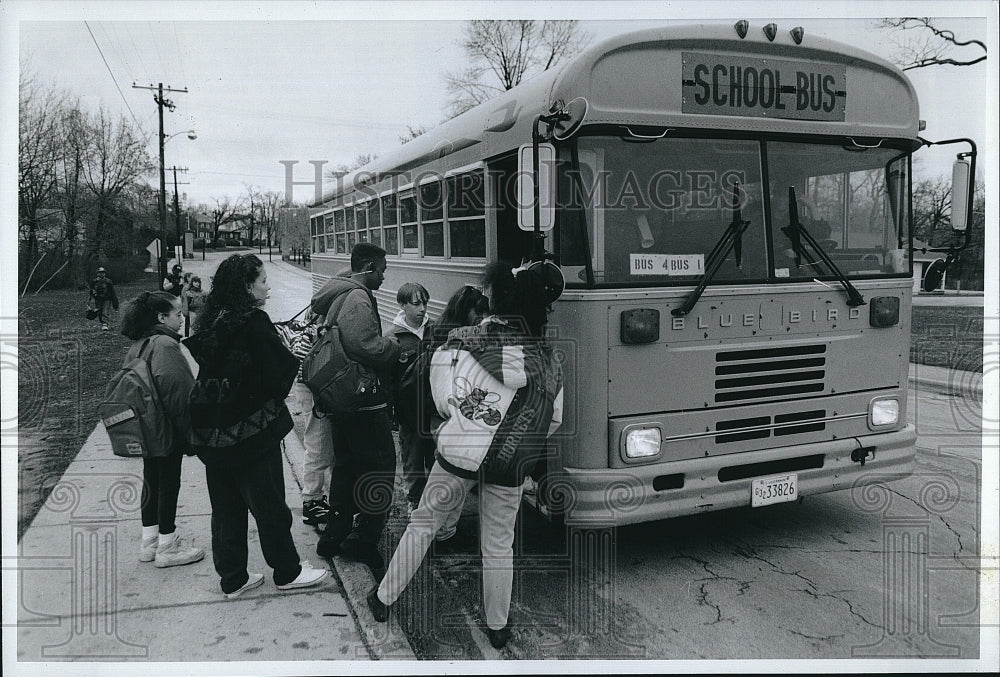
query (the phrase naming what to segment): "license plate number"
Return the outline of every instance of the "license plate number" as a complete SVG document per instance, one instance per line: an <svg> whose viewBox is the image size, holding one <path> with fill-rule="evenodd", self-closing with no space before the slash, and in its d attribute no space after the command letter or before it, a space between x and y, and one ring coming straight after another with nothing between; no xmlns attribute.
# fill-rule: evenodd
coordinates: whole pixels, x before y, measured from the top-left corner
<svg viewBox="0 0 1000 677"><path fill-rule="evenodd" d="M793 501L797 499L797 474L789 474L782 476L754 479L751 486L751 507L760 507L777 503Z"/></svg>

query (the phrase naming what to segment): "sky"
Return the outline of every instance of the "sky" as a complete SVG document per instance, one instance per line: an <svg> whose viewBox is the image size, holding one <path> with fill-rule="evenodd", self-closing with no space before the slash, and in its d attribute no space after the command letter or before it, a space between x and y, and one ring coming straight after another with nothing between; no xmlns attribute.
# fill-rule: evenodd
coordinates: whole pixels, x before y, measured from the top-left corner
<svg viewBox="0 0 1000 677"><path fill-rule="evenodd" d="M364 153L383 154L398 146L408 127L433 127L444 120L448 104L444 74L461 70L464 58L460 44L464 18L577 18L594 42L623 32L689 21L731 22L745 17L757 28L772 20L785 30L799 24L810 34L844 41L889 59L892 46L870 17L916 10L919 3L814 3L611 2L375 3L239 3L27 3L15 0L3 20L4 37L15 36L20 66L41 82L63 88L90 110L101 107L134 120L150 134L149 154L156 159L157 107L147 86L161 84L187 93L167 93L177 109L164 112L164 132L170 136L165 149L165 165L188 168L178 173L179 189L194 205L240 195L248 185L285 193L285 168L280 161L296 161L295 181L312 179L310 160L326 160L330 170ZM927 138L966 136L985 140L988 107L981 84L988 80L986 63L968 68L936 68L909 72L921 99L921 117L928 121ZM950 14L947 25L963 37L987 39L986 20L965 18L987 12L991 2L937 4L937 14ZM194 129L198 138L191 142L183 132ZM311 197L306 186L296 200ZM938 154L950 164L951 151ZM148 180L156 186L155 171Z"/></svg>

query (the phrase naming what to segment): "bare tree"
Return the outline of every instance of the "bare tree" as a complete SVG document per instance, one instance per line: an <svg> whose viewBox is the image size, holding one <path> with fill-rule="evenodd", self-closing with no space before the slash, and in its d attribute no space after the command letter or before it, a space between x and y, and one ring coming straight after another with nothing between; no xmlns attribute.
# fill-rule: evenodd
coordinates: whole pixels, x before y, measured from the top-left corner
<svg viewBox="0 0 1000 677"><path fill-rule="evenodd" d="M427 127L420 125L415 127L408 124L406 133L398 137L401 144L405 144L414 139L422 135L428 131Z"/></svg>
<svg viewBox="0 0 1000 677"><path fill-rule="evenodd" d="M121 116L117 121L112 119L107 111L102 108L97 114L89 116L88 125L92 130L87 154L82 165L83 182L94 195L96 202L95 221L91 235L87 239L87 258L95 261L102 247L108 217L115 210L116 202L125 190L154 167L146 149L149 140L147 135L133 125L128 118Z"/></svg>
<svg viewBox="0 0 1000 677"><path fill-rule="evenodd" d="M19 90L18 200L19 234L25 245L21 271L30 271L34 266L38 253L39 212L53 196L57 187L57 164L61 155L60 122L59 112L65 95L54 88L45 89L35 84L31 77L22 71L20 75Z"/></svg>
<svg viewBox="0 0 1000 677"><path fill-rule="evenodd" d="M213 235L212 240L213 244L217 242L219 238L219 231L221 226L235 221L243 217L241 213L241 206L237 203L232 203L228 197L220 198L216 197L212 199L215 203L210 212L213 218Z"/></svg>
<svg viewBox="0 0 1000 677"><path fill-rule="evenodd" d="M462 44L469 64L462 72L446 74L446 84L451 100L450 115L455 116L519 84L527 77L551 68L575 53L589 42L590 36L580 31L578 22L570 20L537 21L531 20L474 20L467 23Z"/></svg>
<svg viewBox="0 0 1000 677"><path fill-rule="evenodd" d="M896 34L897 53L894 60L904 71L938 65L969 66L987 59L985 43L979 40L960 40L952 30L940 28L934 22L938 20L927 17L882 18L877 25ZM952 57L957 50L962 52L962 57Z"/></svg>

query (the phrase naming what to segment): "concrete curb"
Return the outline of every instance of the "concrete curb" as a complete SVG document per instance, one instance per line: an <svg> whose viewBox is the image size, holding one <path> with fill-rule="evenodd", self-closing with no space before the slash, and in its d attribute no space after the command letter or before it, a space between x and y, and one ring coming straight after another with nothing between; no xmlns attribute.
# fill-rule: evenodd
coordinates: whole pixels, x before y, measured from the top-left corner
<svg viewBox="0 0 1000 677"><path fill-rule="evenodd" d="M374 660L418 660L405 633L400 627L395 615L391 613L388 623L379 623L372 616L366 601L367 594L375 582L368 568L360 563L348 561L339 557L334 557L327 560L331 566L331 570L344 591L348 606L367 649ZM293 430L285 437L285 448L286 460L292 468L300 469L305 450L302 442L299 438L297 430ZM301 481L296 471L295 480L301 490ZM316 556L314 551L309 557Z"/></svg>
<svg viewBox="0 0 1000 677"><path fill-rule="evenodd" d="M965 371L914 363L910 363L908 372L910 384L920 389L965 398L983 400L983 382L984 378L982 373Z"/></svg>

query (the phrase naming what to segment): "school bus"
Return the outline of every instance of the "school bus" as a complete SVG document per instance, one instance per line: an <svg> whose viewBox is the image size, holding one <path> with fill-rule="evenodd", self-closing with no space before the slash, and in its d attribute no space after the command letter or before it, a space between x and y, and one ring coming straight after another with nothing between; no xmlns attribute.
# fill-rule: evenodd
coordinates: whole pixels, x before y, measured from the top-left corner
<svg viewBox="0 0 1000 677"><path fill-rule="evenodd" d="M948 258L968 243L975 145L969 140L925 141L914 89L899 69L872 54L804 32L739 22L734 25L666 27L617 36L406 143L398 151L343 177L315 203L311 229L313 288L346 267L355 242L373 241L387 249L387 282L377 295L385 319L396 313L395 290L405 281L421 282L430 292L432 316L462 284L476 283L487 261L549 260L561 270L566 286L550 317L551 339L558 342L566 380L566 412L530 500L542 513L574 523L619 525L742 506L758 507L913 473L916 430L905 422L912 283L911 177L914 152L928 145L962 143L969 149L956 154L952 224L955 237Z"/></svg>

